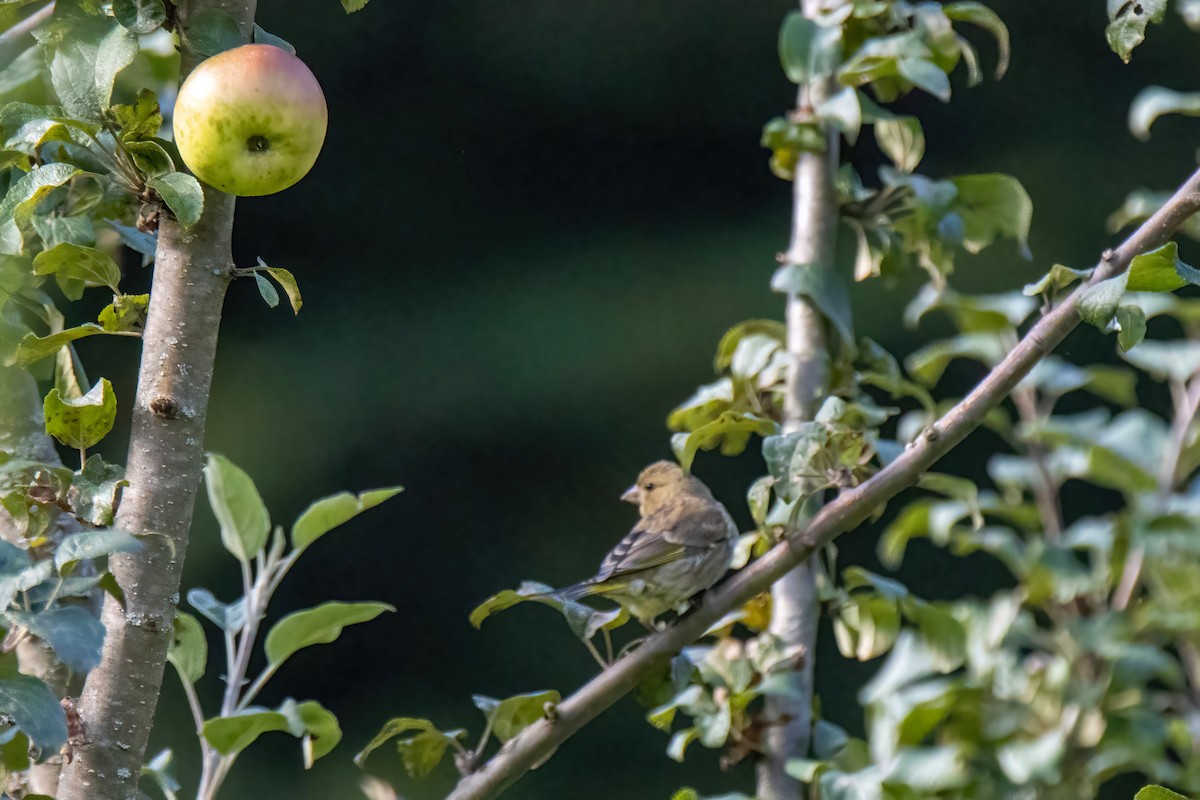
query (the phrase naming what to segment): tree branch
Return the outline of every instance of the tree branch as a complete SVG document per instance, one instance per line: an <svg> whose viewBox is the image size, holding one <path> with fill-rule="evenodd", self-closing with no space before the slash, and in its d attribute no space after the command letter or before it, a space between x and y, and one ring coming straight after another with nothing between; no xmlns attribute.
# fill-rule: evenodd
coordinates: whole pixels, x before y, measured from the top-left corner
<svg viewBox="0 0 1200 800"><path fill-rule="evenodd" d="M202 220L187 230L171 217L161 220L131 433L126 477L129 481L117 515L116 527L148 536L140 553L111 556L110 568L124 592L125 607L108 596L102 615L107 634L101 664L88 675L79 707L87 740L63 770L58 800L126 800L135 794L161 685L192 515L203 463L204 431L223 299L233 272L231 250L234 198L205 186ZM186 33L191 19L204 9L221 8L237 19L245 41L250 41L256 0L192 0L177 3L177 25ZM185 47L181 59L185 75L202 57Z"/></svg>
<svg viewBox="0 0 1200 800"><path fill-rule="evenodd" d="M51 2L17 22L0 34L0 68L4 67L16 57L18 48L22 45L25 38L31 35L33 31L51 17L55 8L55 3Z"/></svg>
<svg viewBox="0 0 1200 800"><path fill-rule="evenodd" d="M545 761L562 743L631 690L652 671L704 634L715 621L766 589L837 536L859 525L879 506L913 484L928 469L982 423L988 412L999 404L1028 372L1072 331L1080 321L1076 309L1082 286L1041 319L968 396L928 429L910 448L869 480L843 492L816 515L807 528L776 547L724 583L707 593L697 609L666 629L648 638L637 650L601 673L557 706L553 721L543 718L510 741L478 771L463 778L446 800L485 800L496 797L534 767ZM1183 221L1200 211L1200 170L1183 184L1170 200L1115 250L1105 252L1089 285L1122 273L1135 255L1165 244Z"/></svg>
<svg viewBox="0 0 1200 800"><path fill-rule="evenodd" d="M757 796L779 800L801 800L803 786L786 771L787 761L807 755L812 721L813 675L820 610L815 577L815 556L804 560L771 587L770 633L778 637L786 650L804 653L797 669L786 676L790 691L766 697L764 755L757 768ZM826 153L800 152L794 171L791 239L783 262L805 269L833 271L839 210L834 181L838 164L839 136L835 131L825 131ZM812 420L827 392L829 361L826 322L821 310L804 295L789 295L786 308L787 347L790 358L784 403L783 434L796 432L804 422ZM812 118L813 111L828 95L828 81L821 81L811 88L802 84L797 94L796 115ZM820 5L812 0L801 0L803 13L813 19ZM818 507L819 496L811 497L812 512Z"/></svg>

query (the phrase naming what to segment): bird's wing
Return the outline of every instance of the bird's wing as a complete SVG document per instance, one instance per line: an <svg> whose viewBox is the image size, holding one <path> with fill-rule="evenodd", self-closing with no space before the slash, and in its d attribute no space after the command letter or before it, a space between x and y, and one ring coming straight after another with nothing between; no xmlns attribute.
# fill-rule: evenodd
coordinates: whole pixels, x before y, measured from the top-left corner
<svg viewBox="0 0 1200 800"><path fill-rule="evenodd" d="M663 525L664 520L651 517L643 519L606 555L597 574L590 582L595 583L647 570L690 555L698 554L719 544L728 538L731 524L718 507L678 516L671 525Z"/></svg>

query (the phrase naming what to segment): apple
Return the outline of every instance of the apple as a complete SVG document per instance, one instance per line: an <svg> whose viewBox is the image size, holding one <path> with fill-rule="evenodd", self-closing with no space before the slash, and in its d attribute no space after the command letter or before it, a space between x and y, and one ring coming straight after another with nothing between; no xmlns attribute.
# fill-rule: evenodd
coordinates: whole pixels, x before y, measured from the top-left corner
<svg viewBox="0 0 1200 800"><path fill-rule="evenodd" d="M276 193L297 183L313 166L324 142L328 117L325 97L314 75L299 58L276 46L261 44L248 44L225 51L200 63L181 85L174 108L174 138L184 162L197 178L221 191L238 196L260 196Z"/></svg>

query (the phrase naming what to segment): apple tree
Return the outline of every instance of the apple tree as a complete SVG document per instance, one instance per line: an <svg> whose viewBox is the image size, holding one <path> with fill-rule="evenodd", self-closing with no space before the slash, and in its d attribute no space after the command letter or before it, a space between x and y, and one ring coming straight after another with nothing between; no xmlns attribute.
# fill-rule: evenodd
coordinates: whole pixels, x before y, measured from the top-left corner
<svg viewBox="0 0 1200 800"><path fill-rule="evenodd" d="M781 21L778 55L797 94L762 131L772 173L792 185L791 236L770 286L783 297L784 318L741 321L716 345L716 376L670 414L671 444L685 469L705 450L732 456L759 447L767 472L746 491L753 527L741 537L732 575L674 621L621 651L613 642L627 615L546 596L536 583L498 593L477 608L472 623L529 599L554 606L601 670L572 695L542 685L510 698L473 697L482 716L478 739L423 718L395 717L359 751L358 763L373 766L390 744L412 778L457 768L456 800L498 797L611 705L634 692L676 761L720 749L724 763L756 759L758 798L1094 796L1111 777L1130 773L1200 792L1200 599L1194 561L1200 514L1193 475L1200 466L1198 306L1186 287L1200 283L1179 238L1199 238L1200 171L1171 191L1135 189L1112 221L1125 234L1090 265L1048 265L1043 279L995 296L958 292L952 278L989 246L1027 259L1033 202L1016 178L983 170L948 176L921 173L927 142L921 121L892 104L918 92L949 102L953 80L980 83L985 63L970 36L989 36L989 71L1002 78L1010 57L1009 31L995 11L976 1L807 0ZM0 108L0 608L6 633L0 664L0 756L8 796L76 800L180 795L168 753L145 752L167 663L184 685L203 759L197 798L215 798L243 750L266 732L295 736L307 766L330 753L342 738L338 719L313 698L255 706L262 689L291 656L392 610L384 601L326 602L261 628L267 607L290 569L331 530L399 493L397 486L321 498L289 525L274 523L249 474L202 445L224 296L234 278L252 278L267 304L301 310L300 287L286 268L234 264L229 247L236 196L271 194L304 177L321 147L327 110L317 82L284 40L259 28L247 0L11 0L0 5L0 84L15 96ZM988 596L929 600L894 577L838 562L834 539L888 513L879 559L898 567L921 538L960 557L986 555L1010 572L1011 585ZM906 313L914 328L933 315L948 319L954 333L902 356L856 335L847 300L852 283L916 275L923 280ZM811 675L820 616L830 619L839 653L881 666L859 695L867 734L860 739L829 719ZM180 587L194 504L202 484L241 582L242 596L227 603L201 587ZM137 395L119 399L107 379L89 380L79 353L112 337L141 340ZM1126 62L1166 14L1166 1L1108 3L1108 46ZM1001 440L983 484L931 468L982 426ZM1151 87L1133 103L1129 127L1143 139L1163 114L1196 114L1198 96ZM1121 364L1074 363L1051 353L1082 321L1111 337ZM108 464L92 451L123 411L132 421L127 464ZM223 639L225 691L209 699L195 685L211 664L206 627ZM154 274L149 294L125 294L119 256L132 250ZM92 322L68 327L62 304L102 290L113 297ZM840 153L869 132L887 165L872 176ZM979 383L962 399L939 387L949 366L976 365ZM1063 501L1068 482L1085 484L1114 510L1098 513ZM1141 406L1138 381L1162 384L1172 401L1166 417ZM1200 25L1195 0L1176 0L1185 25ZM163 134L172 117L159 101L178 90L172 138ZM372 799L397 796L381 780L366 781ZM1065 397L1089 397L1085 411L1062 412ZM840 262L837 236L849 237L852 261ZM267 665L249 672L260 641Z"/></svg>

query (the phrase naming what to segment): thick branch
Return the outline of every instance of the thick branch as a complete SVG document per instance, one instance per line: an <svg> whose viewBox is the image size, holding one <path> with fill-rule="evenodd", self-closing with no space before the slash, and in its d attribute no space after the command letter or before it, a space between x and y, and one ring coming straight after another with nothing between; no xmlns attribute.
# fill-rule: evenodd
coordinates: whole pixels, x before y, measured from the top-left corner
<svg viewBox="0 0 1200 800"><path fill-rule="evenodd" d="M562 743L631 690L652 671L704 634L713 623L767 588L837 536L858 526L878 507L918 480L932 465L980 425L989 411L998 405L1028 372L1080 323L1075 307L1082 289L1078 289L1040 320L994 370L963 400L938 421L903 454L869 480L842 493L818 513L806 529L775 548L705 596L698 609L669 628L648 638L636 651L604 671L558 705L553 721L542 719L508 742L482 769L462 779L447 800L483 800L495 797L549 757ZM1164 244L1187 218L1200 211L1200 170L1192 176L1160 210L1133 233L1116 251L1106 251L1092 278L1092 283L1124 272L1134 256Z"/></svg>
<svg viewBox="0 0 1200 800"><path fill-rule="evenodd" d="M788 650L804 653L798 668L787 676L791 692L770 695L766 700L764 755L757 768L757 796L774 800L801 800L803 786L786 771L787 761L807 755L812 721L813 674L820 610L815 582L815 557L805 560L772 586L770 630ZM838 218L838 204L834 182L837 168L839 138L836 132L828 131L825 153L801 152L794 171L791 240L783 261L803 269L833 270ZM804 422L812 420L827 391L829 360L826 323L820 309L806 296L796 294L787 298L787 346L790 358L785 397L783 433L795 432ZM825 84L802 86L798 93L796 114L809 117L827 94ZM816 2L805 0L802 11L811 17L816 15Z"/></svg>
<svg viewBox="0 0 1200 800"><path fill-rule="evenodd" d="M234 198L205 186L203 218L189 230L169 218L161 223L135 403L126 476L130 483L119 507L116 527L147 536L142 552L110 557L110 568L124 592L125 606L108 597L101 617L107 631L102 661L87 677L80 706L87 741L64 768L58 800L124 800L134 797L161 686L194 504L201 476L205 424L223 299L233 271L231 250ZM178 3L177 23L185 33L191 18L203 9L221 7L237 18L247 42L253 23L255 0L194 0ZM185 73L200 59L187 49L182 55Z"/></svg>

